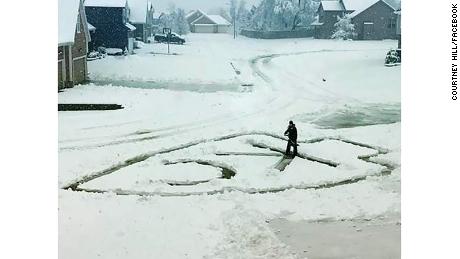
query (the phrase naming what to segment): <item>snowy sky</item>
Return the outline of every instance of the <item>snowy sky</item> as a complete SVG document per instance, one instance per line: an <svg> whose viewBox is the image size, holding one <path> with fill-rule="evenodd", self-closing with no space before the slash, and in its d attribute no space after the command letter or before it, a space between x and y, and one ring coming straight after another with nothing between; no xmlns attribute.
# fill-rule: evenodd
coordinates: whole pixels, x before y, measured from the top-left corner
<svg viewBox="0 0 460 259"><path fill-rule="evenodd" d="M230 0L154 0L154 6L156 10L167 10L170 3L174 3L178 7L185 9L187 11L195 9L201 9L206 12L210 10L222 7L228 8ZM260 0L246 0L248 7L256 3L260 2Z"/></svg>

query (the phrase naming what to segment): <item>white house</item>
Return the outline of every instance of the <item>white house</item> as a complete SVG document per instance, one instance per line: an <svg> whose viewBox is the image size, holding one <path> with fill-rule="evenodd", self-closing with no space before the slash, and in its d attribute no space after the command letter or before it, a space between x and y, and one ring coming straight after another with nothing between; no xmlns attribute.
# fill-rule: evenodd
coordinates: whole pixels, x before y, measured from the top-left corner
<svg viewBox="0 0 460 259"><path fill-rule="evenodd" d="M196 10L189 13L186 17L188 23L190 27L190 31L196 33L226 33L229 29L231 27L231 23L226 20L226 19L219 15L209 15L200 10Z"/></svg>

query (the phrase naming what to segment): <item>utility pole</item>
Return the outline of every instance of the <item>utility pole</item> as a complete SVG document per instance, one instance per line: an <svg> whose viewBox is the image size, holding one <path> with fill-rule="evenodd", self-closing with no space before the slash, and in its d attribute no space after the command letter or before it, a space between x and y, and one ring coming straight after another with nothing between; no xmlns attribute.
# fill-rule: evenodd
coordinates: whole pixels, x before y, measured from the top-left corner
<svg viewBox="0 0 460 259"><path fill-rule="evenodd" d="M235 13L233 16L233 20L234 34L234 39L236 39L236 19L235 15L236 17Z"/></svg>
<svg viewBox="0 0 460 259"><path fill-rule="evenodd" d="M236 38L236 23L237 5L237 0L230 0L229 3L226 4L229 5L230 12L231 18L232 16L233 26L234 27L233 34L235 40Z"/></svg>

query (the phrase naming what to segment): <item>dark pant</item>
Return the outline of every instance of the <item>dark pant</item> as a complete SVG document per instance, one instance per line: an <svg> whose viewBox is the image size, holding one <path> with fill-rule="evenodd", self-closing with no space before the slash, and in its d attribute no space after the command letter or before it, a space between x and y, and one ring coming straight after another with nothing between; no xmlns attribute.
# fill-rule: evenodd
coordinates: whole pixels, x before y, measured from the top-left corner
<svg viewBox="0 0 460 259"><path fill-rule="evenodd" d="M297 154L297 145L296 140L288 140L288 142L286 150L286 155L289 155L290 154L290 150L292 146L294 149L294 154L292 155L296 156Z"/></svg>

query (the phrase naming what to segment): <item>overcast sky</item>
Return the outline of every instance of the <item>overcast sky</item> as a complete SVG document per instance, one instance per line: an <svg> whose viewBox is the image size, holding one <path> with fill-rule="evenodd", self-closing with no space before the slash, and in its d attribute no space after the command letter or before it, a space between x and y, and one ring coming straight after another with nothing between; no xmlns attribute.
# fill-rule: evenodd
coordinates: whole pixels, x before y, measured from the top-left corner
<svg viewBox="0 0 460 259"><path fill-rule="evenodd" d="M187 11L196 9L200 9L206 12L210 10L222 7L224 8L228 8L230 0L154 0L153 3L156 10L164 11L167 10L170 3L174 3L177 7L185 9ZM255 3L257 3L261 0L246 0L248 8Z"/></svg>

